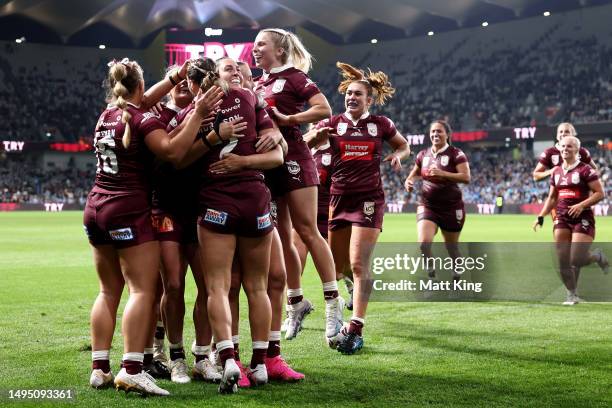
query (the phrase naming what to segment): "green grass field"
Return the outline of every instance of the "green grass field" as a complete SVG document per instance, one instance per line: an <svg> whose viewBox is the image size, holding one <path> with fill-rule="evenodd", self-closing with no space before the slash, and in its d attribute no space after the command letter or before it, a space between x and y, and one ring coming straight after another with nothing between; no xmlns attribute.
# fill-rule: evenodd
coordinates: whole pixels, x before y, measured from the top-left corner
<svg viewBox="0 0 612 408"><path fill-rule="evenodd" d="M142 399L133 394L118 393L113 390L95 391L88 387L90 368L88 313L98 288L90 251L81 224L81 213L0 213L0 389L3 395L0 406L37 406L41 403L15 404L6 399L8 389L73 388L76 393L76 406L90 407L171 406L191 407L216 406L379 406L594 407L612 407L612 303L594 303L565 308L558 303L492 302L466 303L372 303L369 308L365 335L366 345L359 356L344 356L325 347L323 337L323 302L319 283L311 264L305 273L305 294L315 302L316 310L307 320L305 329L295 340L283 343L283 353L293 366L307 375L304 383L290 385L270 384L258 389L241 390L236 396L219 396L214 385L196 383L177 385L162 380L161 385L172 393L171 397ZM463 236L464 241L551 241L550 220L538 234L531 232L532 216L471 216L467 220ZM387 215L381 242L413 242L416 237L414 215ZM598 219L598 242L612 242L612 217ZM123 345L117 329L111 361L116 373ZM247 323L243 318L241 348L244 361L250 358ZM188 317L185 327L185 344L190 345L193 338L193 326ZM188 278L187 305L194 304L194 283ZM42 405L59 406L58 401Z"/></svg>

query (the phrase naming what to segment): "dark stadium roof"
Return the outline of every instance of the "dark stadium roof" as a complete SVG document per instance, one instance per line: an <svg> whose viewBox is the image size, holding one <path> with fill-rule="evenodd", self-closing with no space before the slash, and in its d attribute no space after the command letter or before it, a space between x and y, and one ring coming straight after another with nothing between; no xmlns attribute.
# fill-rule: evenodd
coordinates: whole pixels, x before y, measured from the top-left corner
<svg viewBox="0 0 612 408"><path fill-rule="evenodd" d="M162 29L172 27L199 29L204 27L227 28L256 28L273 26L290 27L301 26L334 43L346 43L366 41L374 37L382 40L424 34L431 30L438 32L479 25L484 21L491 23L538 15L546 11L557 12L607 3L612 0L73 0L0 0L0 38L12 40L21 36L35 42L58 42L87 45L106 40L108 44L124 42L123 46L141 46L146 44Z"/></svg>

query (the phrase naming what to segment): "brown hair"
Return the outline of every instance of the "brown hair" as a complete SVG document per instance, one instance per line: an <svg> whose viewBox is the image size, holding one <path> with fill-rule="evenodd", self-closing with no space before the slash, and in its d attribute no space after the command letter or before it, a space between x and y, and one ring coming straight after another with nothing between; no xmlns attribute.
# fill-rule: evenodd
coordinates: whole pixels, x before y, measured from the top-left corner
<svg viewBox="0 0 612 408"><path fill-rule="evenodd" d="M338 87L338 91L343 94L345 94L350 84L354 82L358 82L363 84L366 86L368 94L372 96L376 105L384 105L387 99L391 97L395 92L395 90L392 86L387 75L383 71L372 72L368 67L368 72L367 74L362 70L356 68L347 63L337 62L337 66L340 70L343 79Z"/></svg>
<svg viewBox="0 0 612 408"><path fill-rule="evenodd" d="M447 121L439 119L440 120L434 120L434 121L430 123L428 131L429 134L431 131L432 125L437 124L439 124L443 126L447 135L447 141L450 146L451 144L452 129L450 125Z"/></svg>
<svg viewBox="0 0 612 408"><path fill-rule="evenodd" d="M126 98L134 93L143 79L142 69L136 61L131 61L125 58L119 62L114 60L108 63L109 69L108 76L106 81L107 95L107 101L114 104L123 111L121 118L122 123L125 124L124 133L122 137L122 145L127 149L131 140L131 130L129 124L131 116L127 110L127 103Z"/></svg>
<svg viewBox="0 0 612 408"><path fill-rule="evenodd" d="M217 70L217 64L211 58L198 58L190 63L187 72L187 78L199 85L202 91L206 91L215 84L221 87L226 94L229 88L227 83L221 80Z"/></svg>
<svg viewBox="0 0 612 408"><path fill-rule="evenodd" d="M297 35L288 31L278 28L268 28L260 31L260 33L266 32L270 34L275 46L284 50L281 59L282 64L292 63L296 68L306 73L308 73L312 67L313 58L309 51L304 46Z"/></svg>

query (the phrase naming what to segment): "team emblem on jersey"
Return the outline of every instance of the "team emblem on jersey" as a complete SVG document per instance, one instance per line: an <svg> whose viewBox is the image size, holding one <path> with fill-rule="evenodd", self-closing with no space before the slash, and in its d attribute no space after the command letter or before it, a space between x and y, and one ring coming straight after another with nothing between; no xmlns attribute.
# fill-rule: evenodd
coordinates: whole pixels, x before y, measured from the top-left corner
<svg viewBox="0 0 612 408"><path fill-rule="evenodd" d="M448 166L449 162L449 157L448 155L444 155L440 157L441 161L441 165L444 166Z"/></svg>
<svg viewBox="0 0 612 408"><path fill-rule="evenodd" d="M271 226L271 222L270 213L268 213L262 216L258 217L257 218L257 227L259 230L267 228Z"/></svg>
<svg viewBox="0 0 612 408"><path fill-rule="evenodd" d="M430 161L430 157L428 156L427 156L423 158L423 167L428 167Z"/></svg>
<svg viewBox="0 0 612 408"><path fill-rule="evenodd" d="M372 137L376 137L378 133L377 130L377 125L374 123L367 123L367 128L368 132Z"/></svg>
<svg viewBox="0 0 612 408"><path fill-rule="evenodd" d="M560 159L559 155L552 155L551 158L552 163L555 167L556 166L559 164L559 157Z"/></svg>
<svg viewBox="0 0 612 408"><path fill-rule="evenodd" d="M120 229L114 230L109 231L110 238L115 241L125 241L134 239L134 236L132 232L131 228L124 228Z"/></svg>
<svg viewBox="0 0 612 408"><path fill-rule="evenodd" d="M296 161L292 160L286 163L287 168L289 173L293 175L297 175L300 172L301 168L299 164Z"/></svg>
<svg viewBox="0 0 612 408"><path fill-rule="evenodd" d="M204 220L208 222L220 225L225 225L227 221L228 215L228 213L208 208L204 217Z"/></svg>
<svg viewBox="0 0 612 408"><path fill-rule="evenodd" d="M363 211L364 215L369 216L375 213L375 203L373 202L364 202Z"/></svg>
<svg viewBox="0 0 612 408"><path fill-rule="evenodd" d="M349 125L345 122L339 122L337 126L337 134L341 136L346 133L348 126Z"/></svg>
<svg viewBox="0 0 612 408"><path fill-rule="evenodd" d="M462 209L458 209L457 211L456 209L456 217L457 221L461 221L463 218L463 211Z"/></svg>
<svg viewBox="0 0 612 408"><path fill-rule="evenodd" d="M321 157L322 164L325 166L329 166L331 163L331 154L329 153L324 153Z"/></svg>
<svg viewBox="0 0 612 408"><path fill-rule="evenodd" d="M277 79L274 83L272 88L272 92L274 93L278 93L282 91L286 82L286 79Z"/></svg>
<svg viewBox="0 0 612 408"><path fill-rule="evenodd" d="M579 173L575 172L573 174L572 172L571 180L572 184L578 184L580 180L580 176Z"/></svg>
<svg viewBox="0 0 612 408"><path fill-rule="evenodd" d="M174 118L170 121L169 125L173 128L177 127L178 125L177 119L175 118Z"/></svg>

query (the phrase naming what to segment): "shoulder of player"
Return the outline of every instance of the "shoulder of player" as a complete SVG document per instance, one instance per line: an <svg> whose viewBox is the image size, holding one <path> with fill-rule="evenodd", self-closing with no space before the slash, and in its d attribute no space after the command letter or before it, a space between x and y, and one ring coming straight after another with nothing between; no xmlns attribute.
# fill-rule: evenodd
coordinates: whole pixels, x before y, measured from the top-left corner
<svg viewBox="0 0 612 408"><path fill-rule="evenodd" d="M453 156L457 158L461 157L465 157L467 160L467 157L464 152L460 149L454 146L449 146L449 153L452 153Z"/></svg>

